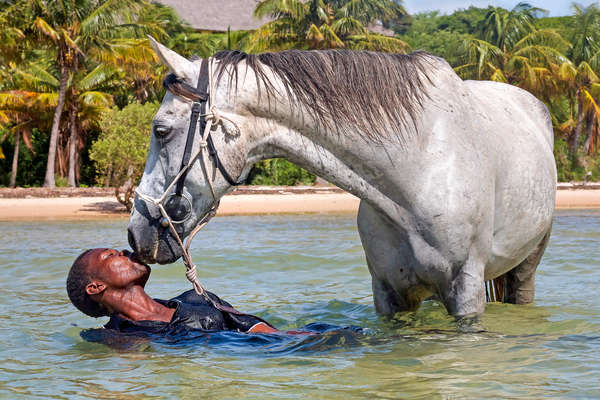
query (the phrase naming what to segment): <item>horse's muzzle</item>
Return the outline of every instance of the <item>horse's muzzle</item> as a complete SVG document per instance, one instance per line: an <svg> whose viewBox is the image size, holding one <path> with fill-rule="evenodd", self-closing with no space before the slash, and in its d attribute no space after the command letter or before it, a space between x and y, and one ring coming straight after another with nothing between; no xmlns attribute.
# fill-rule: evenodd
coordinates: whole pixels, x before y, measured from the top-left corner
<svg viewBox="0 0 600 400"><path fill-rule="evenodd" d="M138 256L141 261L149 264L153 263L166 264L174 262L182 256L182 250L168 228L164 228L160 223L160 218L148 217L134 210L130 218L128 229L128 240L132 249Z"/></svg>

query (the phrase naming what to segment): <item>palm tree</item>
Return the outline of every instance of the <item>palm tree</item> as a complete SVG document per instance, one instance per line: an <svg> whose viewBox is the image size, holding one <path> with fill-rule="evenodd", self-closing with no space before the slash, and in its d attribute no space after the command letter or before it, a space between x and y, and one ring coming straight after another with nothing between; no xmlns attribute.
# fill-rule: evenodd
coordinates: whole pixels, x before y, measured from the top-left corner
<svg viewBox="0 0 600 400"><path fill-rule="evenodd" d="M510 48L514 47L523 37L535 30L535 20L538 15L547 13L547 11L533 6L525 2L520 2L511 11L498 7L490 7L488 12L478 28L480 37L487 42L491 43L505 52Z"/></svg>
<svg viewBox="0 0 600 400"><path fill-rule="evenodd" d="M544 11L533 7L526 3L519 3L513 10L509 11L499 8L491 8L479 29L480 38L469 39L465 43L465 64L454 69L462 78L485 79L517 85L544 99L548 99L557 94L558 88L554 78L560 67L567 59L563 52L572 46L560 34L553 30L547 29L536 29L534 22L536 15Z"/></svg>
<svg viewBox="0 0 600 400"><path fill-rule="evenodd" d="M584 152L591 156L596 150L596 144L600 135L598 124L600 113L600 80L598 76L600 68L600 10L596 4L584 7L574 2L573 7L576 29L572 38L573 46L569 54L570 60L564 63L560 69L559 78L571 103L571 117L561 125L562 130L567 133L569 140L569 154L577 166L580 162L578 155L578 150L584 125L586 126L586 137L584 141Z"/></svg>
<svg viewBox="0 0 600 400"><path fill-rule="evenodd" d="M143 24L138 23L138 17L142 7L149 4L143 0L64 0L58 1L22 0L15 3L9 10L23 25L23 29L40 35L40 41L49 45L55 49L55 66L59 73L58 86L58 96L52 124L44 186L55 187L54 175L56 155L59 132L69 81L77 77L77 72L85 68L89 58L98 60L100 54L117 52L117 46L123 54L139 52L140 41L127 42L126 38L138 38L147 33L162 36L162 31L159 26L147 23Z"/></svg>
<svg viewBox="0 0 600 400"><path fill-rule="evenodd" d="M295 48L308 49L341 48L364 49L399 52L405 52L410 48L406 43L398 39L369 33L366 27L370 22L406 15L406 11L395 1L388 0L310 0L305 2L300 0L264 0L257 4L254 15L259 18L268 16L274 19L258 29L248 37L246 48L250 52L281 50Z"/></svg>
<svg viewBox="0 0 600 400"><path fill-rule="evenodd" d="M32 132L34 128L40 129L48 126L49 118L53 105L52 100L52 96L46 93L33 90L27 90L20 89L16 90L7 90L0 93L0 126L5 127L5 133L0 139L0 143L10 136L14 136L15 143L9 187L15 187L18 168L18 163L21 139L33 154L32 137Z"/></svg>
<svg viewBox="0 0 600 400"><path fill-rule="evenodd" d="M586 138L584 144L584 152L591 156L596 149L595 143L597 142L599 134L597 124L600 114L600 109L599 102L596 100L600 98L600 80L597 74L588 62L582 61L578 66L570 61L566 61L560 68L558 76L566 94L570 101L571 105L571 114L569 118L561 124L561 130L567 134L569 146L569 155L577 166L580 162L578 156L578 150L582 132L585 123L587 130Z"/></svg>
<svg viewBox="0 0 600 400"><path fill-rule="evenodd" d="M81 71L81 76L73 80L73 85L69 87L67 99L69 132L68 147L68 167L67 181L70 186L75 187L79 162L77 161L78 149L83 147L83 138L80 134L93 128L97 128L104 112L108 112L113 104L113 97L107 90L120 83L122 76L121 72L103 63L90 71Z"/></svg>

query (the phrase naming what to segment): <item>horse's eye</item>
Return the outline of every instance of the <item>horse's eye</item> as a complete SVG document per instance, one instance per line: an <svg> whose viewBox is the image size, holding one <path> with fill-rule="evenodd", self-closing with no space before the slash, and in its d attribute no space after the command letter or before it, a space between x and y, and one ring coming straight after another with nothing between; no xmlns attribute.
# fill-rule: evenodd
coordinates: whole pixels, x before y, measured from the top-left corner
<svg viewBox="0 0 600 400"><path fill-rule="evenodd" d="M165 136L170 132L172 128L170 126L160 125L155 125L154 128L154 133L158 136Z"/></svg>

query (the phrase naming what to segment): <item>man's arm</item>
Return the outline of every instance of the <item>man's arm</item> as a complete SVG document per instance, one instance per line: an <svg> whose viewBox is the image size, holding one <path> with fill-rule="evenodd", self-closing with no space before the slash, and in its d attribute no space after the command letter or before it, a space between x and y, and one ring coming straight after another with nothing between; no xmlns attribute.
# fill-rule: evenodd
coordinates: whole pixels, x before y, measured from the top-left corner
<svg viewBox="0 0 600 400"><path fill-rule="evenodd" d="M263 322L259 322L252 326L247 332L250 333L275 333L282 332L268 325Z"/></svg>

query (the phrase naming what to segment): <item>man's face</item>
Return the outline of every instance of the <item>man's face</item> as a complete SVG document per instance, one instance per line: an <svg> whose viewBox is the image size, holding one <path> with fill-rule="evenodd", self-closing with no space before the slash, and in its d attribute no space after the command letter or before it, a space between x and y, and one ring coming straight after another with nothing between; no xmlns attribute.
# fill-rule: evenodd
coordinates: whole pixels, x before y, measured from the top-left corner
<svg viewBox="0 0 600 400"><path fill-rule="evenodd" d="M120 289L125 288L133 284L145 286L151 271L150 267L138 261L134 254L126 250L118 251L114 249L94 249L87 255L88 271L91 278L100 280L107 286L114 289Z"/></svg>

